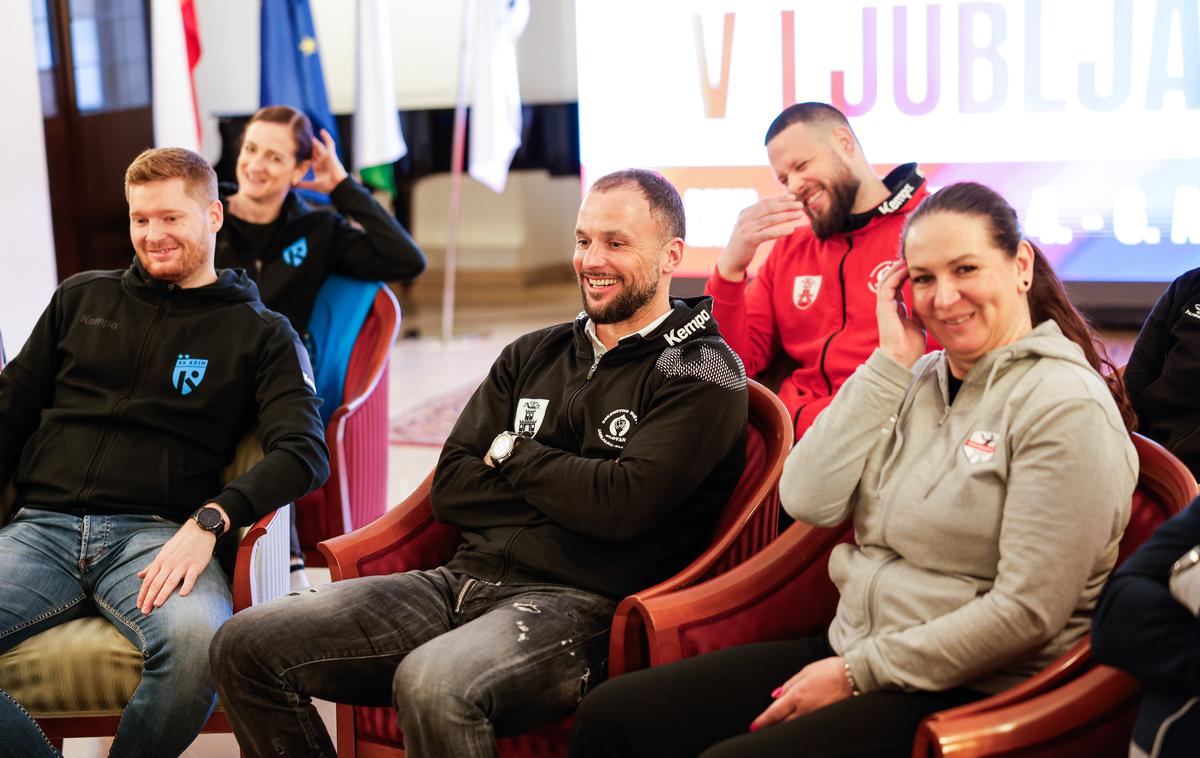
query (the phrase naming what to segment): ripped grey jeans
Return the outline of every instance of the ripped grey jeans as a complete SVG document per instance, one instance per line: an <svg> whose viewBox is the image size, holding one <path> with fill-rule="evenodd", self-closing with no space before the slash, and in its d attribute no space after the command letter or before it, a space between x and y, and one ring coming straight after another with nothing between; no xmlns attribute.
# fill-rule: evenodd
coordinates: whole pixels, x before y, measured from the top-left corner
<svg viewBox="0 0 1200 758"><path fill-rule="evenodd" d="M593 593L559 585L496 585L441 568L344 581L304 591L238 613L220 629L209 652L220 699L246 756L335 756L335 750L309 698L362 705L394 705L409 757L494 756L496 735L517 734L570 712L586 690L603 680L614 601Z"/></svg>

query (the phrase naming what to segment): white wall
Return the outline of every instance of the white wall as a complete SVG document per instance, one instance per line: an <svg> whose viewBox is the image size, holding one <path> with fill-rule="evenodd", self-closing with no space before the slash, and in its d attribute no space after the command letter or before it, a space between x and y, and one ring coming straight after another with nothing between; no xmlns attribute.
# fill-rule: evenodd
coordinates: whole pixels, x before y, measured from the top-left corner
<svg viewBox="0 0 1200 758"><path fill-rule="evenodd" d="M464 270L529 270L569 261L575 217L581 194L578 178L551 178L543 171L511 176L506 193L498 196L468 177L464 180L459 265ZM203 152L211 161L219 158L221 148L215 115L251 113L259 108L259 3L228 0L195 0L203 54L196 70L197 98L205 120ZM390 0L397 106L401 109L446 108L455 104L464 0ZM574 3L567 0L531 0L530 20L517 45L523 103L573 102L577 99ZM331 110L338 114L355 110L355 0L311 0ZM448 225L448 174L420 180L414 200L412 234L429 255L431 269L442 268Z"/></svg>
<svg viewBox="0 0 1200 758"><path fill-rule="evenodd" d="M220 152L214 115L252 112L259 107L259 3L228 0L195 0L203 53L196 71L197 97L206 120L203 153L214 161ZM391 0L390 7L398 109L410 109L453 107L456 95L463 0ZM577 100L574 3L567 0L531 0L530 21L520 40L518 49L522 99L525 103L572 102ZM331 109L336 113L348 113L354 110L355 86L355 0L311 0Z"/></svg>
<svg viewBox="0 0 1200 758"><path fill-rule="evenodd" d="M5 238L0 250L0 329L9 358L13 357L25 341L52 294L57 280L49 199L40 93L37 75L31 5L27 1L6 4L4 23L0 25L0 88L5 100L4 138L0 140L0 166L4 167L0 184L0 222Z"/></svg>

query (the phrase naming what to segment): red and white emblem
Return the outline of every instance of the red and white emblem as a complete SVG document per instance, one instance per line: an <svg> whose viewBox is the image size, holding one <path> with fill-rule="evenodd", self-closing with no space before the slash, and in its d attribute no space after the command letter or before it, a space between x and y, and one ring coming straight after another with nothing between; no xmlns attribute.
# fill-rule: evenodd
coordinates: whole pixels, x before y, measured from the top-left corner
<svg viewBox="0 0 1200 758"><path fill-rule="evenodd" d="M877 294L880 284L888 268L892 265L894 261L886 261L877 265L870 274L867 281L867 285L870 291Z"/></svg>
<svg viewBox="0 0 1200 758"><path fill-rule="evenodd" d="M963 444L963 453L968 462L974 464L984 463L991 459L995 453L999 435L993 432L981 430L972 433Z"/></svg>
<svg viewBox="0 0 1200 758"><path fill-rule="evenodd" d="M799 276L795 277L793 289L793 303L799 309L807 309L815 303L821 287L822 278L819 274L814 276Z"/></svg>

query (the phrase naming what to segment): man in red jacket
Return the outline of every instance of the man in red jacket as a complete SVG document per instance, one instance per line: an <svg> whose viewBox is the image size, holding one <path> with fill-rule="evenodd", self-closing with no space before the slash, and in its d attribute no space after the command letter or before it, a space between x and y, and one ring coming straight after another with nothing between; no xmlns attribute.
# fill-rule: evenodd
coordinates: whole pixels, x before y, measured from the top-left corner
<svg viewBox="0 0 1200 758"><path fill-rule="evenodd" d="M787 193L764 199L743 211L705 289L714 299L714 312L727 342L742 358L748 375L757 376L783 358L794 368L778 390L793 419L798 440L845 380L878 344L875 310L878 279L899 251L899 237L906 215L925 197L924 178L915 163L899 166L882 179L873 170L843 113L827 104L810 102L792 105L777 116L766 133L767 159ZM775 239L774 247L754 279L747 282L746 271L759 244Z"/></svg>

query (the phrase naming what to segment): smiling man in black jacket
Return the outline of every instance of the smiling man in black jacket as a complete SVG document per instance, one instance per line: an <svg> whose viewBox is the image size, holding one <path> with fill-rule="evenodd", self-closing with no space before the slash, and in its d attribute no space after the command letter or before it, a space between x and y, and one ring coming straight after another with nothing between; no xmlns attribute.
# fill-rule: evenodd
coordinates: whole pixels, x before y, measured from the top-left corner
<svg viewBox="0 0 1200 758"><path fill-rule="evenodd" d="M604 676L608 631L616 603L627 594L667 578L696 556L711 537L716 516L743 469L748 392L741 362L720 337L708 298L670 300L669 281L683 254L683 206L675 187L654 172L630 170L604 176L589 190L578 215L574 262L586 311L573 321L526 334L505 348L462 414L444 447L434 479L432 506L438 520L462 527L463 542L451 563L439 569L346 581L239 613L214 640L212 661L222 701L246 755L335 755L309 697L356 703L394 703L408 756L492 756L496 733L518 733L566 713Z"/></svg>
<svg viewBox="0 0 1200 758"><path fill-rule="evenodd" d="M308 492L328 476L328 456L306 353L284 318L261 305L255 285L241 272L213 269L214 238L223 218L213 171L199 155L177 148L145 151L128 167L126 185L135 262L127 271L88 272L67 279L58 288L22 350L0 375L0 484L11 481L17 491L13 519L0 533L0 651L52 626L97 609L145 655L141 682L120 721L112 752L114 756L178 756L196 736L216 699L207 664L208 641L231 612L230 585L212 555L217 538ZM256 429L265 457L247 473L224 485L220 477L241 438Z"/></svg>

